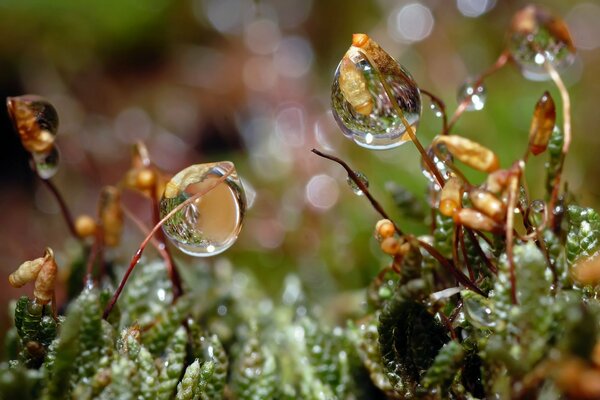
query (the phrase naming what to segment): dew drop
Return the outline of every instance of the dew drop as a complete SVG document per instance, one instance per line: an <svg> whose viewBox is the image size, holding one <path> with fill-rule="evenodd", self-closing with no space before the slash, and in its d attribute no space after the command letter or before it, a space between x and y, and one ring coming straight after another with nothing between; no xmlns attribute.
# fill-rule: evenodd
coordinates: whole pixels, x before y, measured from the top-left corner
<svg viewBox="0 0 600 400"><path fill-rule="evenodd" d="M545 208L545 204L543 200L541 200L537 199L532 202L530 206L531 210L532 211L536 213L540 213L544 212Z"/></svg>
<svg viewBox="0 0 600 400"><path fill-rule="evenodd" d="M477 328L482 329L488 329L496 326L496 321L492 310L487 299L479 296L471 296L470 293L465 296L465 291L463 291L463 305L466 319Z"/></svg>
<svg viewBox="0 0 600 400"><path fill-rule="evenodd" d="M344 135L363 147L379 150L396 147L410 140L402 119L408 123L415 132L420 118L421 108L421 97L417 85L406 70L366 35L356 34L353 38L353 44L343 57L336 70L332 87L332 104L333 114Z"/></svg>
<svg viewBox="0 0 600 400"><path fill-rule="evenodd" d="M353 181L349 175L347 178L347 183L355 194L361 197L364 193L363 192L357 184ZM369 186L369 182L366 176L366 175L359 171L355 171L355 173L361 182L368 188Z"/></svg>
<svg viewBox="0 0 600 400"><path fill-rule="evenodd" d="M487 90L483 84L476 85L476 82L468 80L459 88L457 95L457 102L460 104L465 102L465 111L478 111L484 108L487 95Z"/></svg>
<svg viewBox="0 0 600 400"><path fill-rule="evenodd" d="M36 152L32 153L33 160L35 164L36 171L39 177L44 180L52 178L58 170L60 161L60 153L57 146L53 146L53 147L49 152L43 153L38 153Z"/></svg>
<svg viewBox="0 0 600 400"><path fill-rule="evenodd" d="M430 145L426 150L427 153L432 160L444 179L449 179L451 176L451 170L445 162L452 162L453 160L452 155L448 151L446 147L442 145L437 147L437 153ZM421 161L421 170L424 176L433 184L437 184L437 181L435 177L431 172L422 158Z"/></svg>
<svg viewBox="0 0 600 400"><path fill-rule="evenodd" d="M432 112L435 117L440 118L443 116L443 113L439 106L438 107L437 103L432 102L430 105L430 108Z"/></svg>
<svg viewBox="0 0 600 400"><path fill-rule="evenodd" d="M173 177L168 184L160 203L160 210L161 218L165 217L173 209L194 195L202 192L206 193L186 206L163 224L163 230L169 239L183 252L190 255L200 257L207 257L221 253L233 245L239 235L246 209L246 198L241 182L232 163L227 161L222 162L193 165L181 171ZM234 171L221 183L216 182L231 170Z"/></svg>
<svg viewBox="0 0 600 400"><path fill-rule="evenodd" d="M508 48L512 57L519 66L524 77L530 80L538 81L550 79L544 65L546 61L558 69L569 66L574 61L575 49L566 23L560 18L556 17L543 8L533 5L529 5L517 12L512 20L508 36Z"/></svg>

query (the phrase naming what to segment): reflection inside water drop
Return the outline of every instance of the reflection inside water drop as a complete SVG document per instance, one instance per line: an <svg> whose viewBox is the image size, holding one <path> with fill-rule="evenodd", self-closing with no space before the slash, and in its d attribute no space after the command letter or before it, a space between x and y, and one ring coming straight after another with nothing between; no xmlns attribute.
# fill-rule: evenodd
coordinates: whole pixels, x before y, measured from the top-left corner
<svg viewBox="0 0 600 400"><path fill-rule="evenodd" d="M60 159L60 152L55 144L49 152L43 153L32 152L33 161L35 165L36 172L40 178L45 179L49 179L53 177L56 173L58 171Z"/></svg>
<svg viewBox="0 0 600 400"><path fill-rule="evenodd" d="M246 200L241 182L236 173L233 164L228 162L194 165L183 170L173 177L169 183L160 204L161 218L165 216L176 207L196 194L206 192L202 196L194 200L168 220L163 226L163 230L169 239L183 252L193 256L204 257L219 254L231 246L236 240L240 232L246 208ZM218 182L232 168L233 172L224 181Z"/></svg>
<svg viewBox="0 0 600 400"><path fill-rule="evenodd" d="M467 80L459 89L457 95L457 102L460 104L464 102L466 111L478 111L484 108L487 95L485 87L482 83L477 85L474 81Z"/></svg>
<svg viewBox="0 0 600 400"><path fill-rule="evenodd" d="M350 176L348 176L347 179L347 183L352 190L356 195L361 196L364 194L362 190L360 188ZM368 188L369 186L369 182L366 176L366 175L359 171L355 171L355 173L359 180Z"/></svg>

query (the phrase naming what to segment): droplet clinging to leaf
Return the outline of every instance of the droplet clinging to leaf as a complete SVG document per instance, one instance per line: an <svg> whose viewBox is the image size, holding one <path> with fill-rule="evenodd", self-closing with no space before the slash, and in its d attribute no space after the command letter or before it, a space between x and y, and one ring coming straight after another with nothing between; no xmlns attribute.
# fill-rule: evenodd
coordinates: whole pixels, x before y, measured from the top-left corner
<svg viewBox="0 0 600 400"><path fill-rule="evenodd" d="M234 166L230 161L193 165L181 171L173 177L166 187L165 192L160 202L160 210L161 218L165 217L173 209L196 194L204 193L166 221L163 226L163 230L169 239L183 252L192 256L205 257L218 254L229 248L236 240L240 232L246 209L246 200L243 188ZM230 172L232 173L221 182L222 177Z"/></svg>
<svg viewBox="0 0 600 400"><path fill-rule="evenodd" d="M530 128L530 139L529 148L532 154L537 155L545 151L547 147L553 130L555 126L556 114L555 104L550 94L546 91L538 101L535 108Z"/></svg>
<svg viewBox="0 0 600 400"><path fill-rule="evenodd" d="M548 62L558 69L563 68L569 65L574 61L575 49L566 23L561 19L553 15L546 10L536 5L529 5L514 14L508 34L508 48L514 61L518 64L524 77L536 81L550 79L544 66L544 62Z"/></svg>
<svg viewBox="0 0 600 400"><path fill-rule="evenodd" d="M332 107L335 118L344 134L361 146L372 149L386 149L398 146L410 140L410 136L406 132L405 122L415 131L420 118L421 108L421 97L418 87L408 72L376 43L365 34L355 34L351 46L342 59L335 73L332 89Z"/></svg>

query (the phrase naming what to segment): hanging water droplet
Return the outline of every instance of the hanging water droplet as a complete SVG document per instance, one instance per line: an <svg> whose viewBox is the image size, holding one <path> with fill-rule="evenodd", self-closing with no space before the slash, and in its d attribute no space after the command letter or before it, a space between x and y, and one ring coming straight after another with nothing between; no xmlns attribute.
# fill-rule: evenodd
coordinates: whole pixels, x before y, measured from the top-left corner
<svg viewBox="0 0 600 400"><path fill-rule="evenodd" d="M461 294L463 301L463 306L465 314L465 318L474 326L479 329L488 329L496 326L496 319L493 314L494 314L491 306L491 302L486 298L468 290L463 290Z"/></svg>
<svg viewBox="0 0 600 400"><path fill-rule="evenodd" d="M332 107L334 116L344 135L353 140L359 145L371 149L389 149L400 145L410 140L404 122L408 123L415 132L420 118L421 108L421 98L419 90L409 73L398 63L366 35L357 34L353 36L353 44L343 57L336 70L332 87Z"/></svg>
<svg viewBox="0 0 600 400"><path fill-rule="evenodd" d="M440 118L443 116L443 113L437 103L433 102L430 104L430 108L435 117Z"/></svg>
<svg viewBox="0 0 600 400"><path fill-rule="evenodd" d="M246 200L243 188L234 166L231 162L224 162L201 164L191 166L181 171L173 177L168 184L160 203L161 218L165 216L176 207L197 193L205 192L205 194L190 203L168 220L163 226L163 230L167 236L181 251L192 256L205 257L218 254L229 248L236 240L240 232L246 209ZM232 172L223 182L218 181L231 170Z"/></svg>
<svg viewBox="0 0 600 400"><path fill-rule="evenodd" d="M448 151L446 147L442 145L437 146L437 152L430 145L426 150L426 151L430 158L438 169L444 179L449 179L451 175L451 170L446 163L447 162L452 163L453 159L452 155ZM437 184L437 181L435 177L431 172L423 159L421 159L421 170L424 176L433 184Z"/></svg>
<svg viewBox="0 0 600 400"><path fill-rule="evenodd" d="M537 199L532 202L530 207L532 211L536 213L540 213L544 212L546 205L545 207L545 203L543 200Z"/></svg>
<svg viewBox="0 0 600 400"><path fill-rule="evenodd" d="M481 84L476 85L476 82L468 80L459 88L457 95L457 102L460 104L464 102L466 106L465 109L467 111L478 111L484 108L487 96L487 92L485 86Z"/></svg>
<svg viewBox="0 0 600 400"><path fill-rule="evenodd" d="M529 5L516 13L512 20L508 36L508 48L512 57L519 66L524 77L536 81L549 79L549 75L544 66L545 61L550 63L556 68L563 68L569 65L574 61L575 49L567 26L563 20L554 16L546 10L538 6Z"/></svg>
<svg viewBox="0 0 600 400"><path fill-rule="evenodd" d="M348 176L347 179L347 183L355 194L361 197L364 193L360 188L350 176ZM357 176L362 183L368 188L369 187L369 183L368 179L365 174L359 171L355 171L356 176Z"/></svg>
<svg viewBox="0 0 600 400"><path fill-rule="evenodd" d="M25 96L11 97L7 98L7 106L9 114L20 137L22 144L28 152L48 153L52 149L58 128L58 115L55 108L46 100L40 96L32 95L23 95Z"/></svg>
<svg viewBox="0 0 600 400"><path fill-rule="evenodd" d="M36 171L39 177L43 179L49 179L55 175L58 170L60 159L60 153L57 146L53 146L53 148L49 152L43 153L33 152L32 155L35 166Z"/></svg>

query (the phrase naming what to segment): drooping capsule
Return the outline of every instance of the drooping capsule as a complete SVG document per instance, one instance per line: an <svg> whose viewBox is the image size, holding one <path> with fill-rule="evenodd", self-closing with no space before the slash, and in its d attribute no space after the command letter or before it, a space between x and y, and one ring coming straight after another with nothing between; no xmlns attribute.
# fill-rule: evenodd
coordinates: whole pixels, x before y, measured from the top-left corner
<svg viewBox="0 0 600 400"><path fill-rule="evenodd" d="M490 173L498 169L499 167L499 161L495 153L487 148L475 142L460 136L454 135L446 135L434 137L433 145L444 144L450 153L459 160L469 166L477 170Z"/></svg>
<svg viewBox="0 0 600 400"><path fill-rule="evenodd" d="M478 188L474 188L469 191L469 196L474 208L496 221L499 222L503 221L506 214L506 205L492 193L486 190Z"/></svg>
<svg viewBox="0 0 600 400"><path fill-rule="evenodd" d="M506 187L508 183L508 180L511 174L509 170L505 169L499 169L489 174L486 179L484 186L485 189L493 193L497 194L503 191Z"/></svg>
<svg viewBox="0 0 600 400"><path fill-rule="evenodd" d="M545 151L547 147L553 130L555 125L556 113L555 104L550 94L546 91L538 101L536 105L530 127L530 134L529 149L533 155L537 155Z"/></svg>
<svg viewBox="0 0 600 400"><path fill-rule="evenodd" d="M408 72L366 34L354 34L351 46L342 59L335 73L332 89L332 107L334 116L344 135L353 140L359 145L371 149L386 149L398 146L410 140L405 123L411 126L412 130L416 131L421 111L421 97L418 87Z"/></svg>
<svg viewBox="0 0 600 400"><path fill-rule="evenodd" d="M75 231L79 237L84 238L92 236L96 233L97 227L96 221L90 216L85 214L82 214L76 218L74 223Z"/></svg>
<svg viewBox="0 0 600 400"><path fill-rule="evenodd" d="M7 106L9 114L18 133L22 144L25 149L31 153L48 153L53 147L58 128L58 115L54 107L46 100L40 96L32 95L25 95L16 97L7 97Z"/></svg>
<svg viewBox="0 0 600 400"><path fill-rule="evenodd" d="M179 172L167 183L165 191L160 203L161 219L179 205L198 193L204 193L166 221L163 226L163 230L167 237L183 252L192 256L205 257L219 254L233 245L239 235L246 209L246 198L241 182L235 170L233 163L226 161L221 162L193 165ZM224 180L220 181L224 175L231 173Z"/></svg>
<svg viewBox="0 0 600 400"><path fill-rule="evenodd" d="M382 219L377 222L375 227L376 237L380 240L387 239L385 238L392 237L395 233L395 228L393 222L388 219Z"/></svg>
<svg viewBox="0 0 600 400"><path fill-rule="evenodd" d="M462 195L463 191L462 189L463 183L461 179L457 177L451 177L445 184L441 191L440 198L439 209L440 213L448 217L452 217L462 205Z"/></svg>
<svg viewBox="0 0 600 400"><path fill-rule="evenodd" d="M469 228L488 232L499 233L503 231L502 225L480 212L469 208L463 208L454 213L454 219L455 223L465 226Z"/></svg>
<svg viewBox="0 0 600 400"><path fill-rule="evenodd" d="M102 225L103 233L103 243L108 246L116 246L120 243L123 227L123 211L121 205L121 193L119 189L113 186L105 186L100 194L99 209L99 217Z"/></svg>
<svg viewBox="0 0 600 400"><path fill-rule="evenodd" d="M536 5L528 5L514 15L508 34L508 49L513 59L519 66L524 77L531 80L545 80L550 77L543 64L549 62L556 68L562 68L571 64L574 60L575 48L566 23L543 8Z"/></svg>
<svg viewBox="0 0 600 400"><path fill-rule="evenodd" d="M9 283L12 287L19 288L32 281L36 278L40 271L46 257L40 257L33 260L26 261L19 266L16 271L10 274L8 278Z"/></svg>

